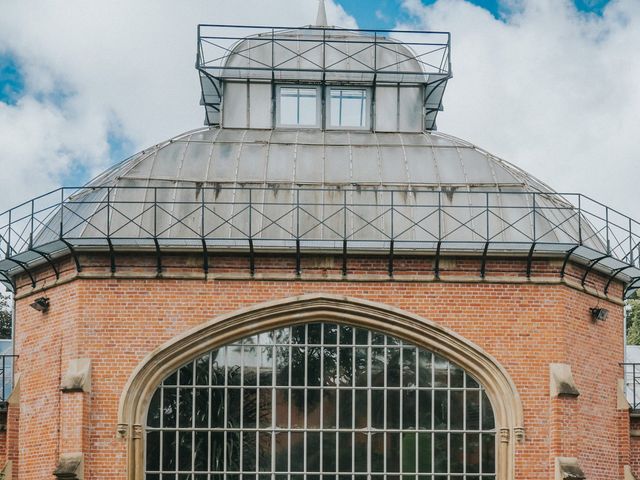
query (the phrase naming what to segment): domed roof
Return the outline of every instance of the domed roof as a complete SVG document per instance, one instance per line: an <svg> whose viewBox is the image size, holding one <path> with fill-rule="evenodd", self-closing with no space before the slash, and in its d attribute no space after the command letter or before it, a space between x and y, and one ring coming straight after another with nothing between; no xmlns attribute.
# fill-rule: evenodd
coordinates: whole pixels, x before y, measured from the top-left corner
<svg viewBox="0 0 640 480"><path fill-rule="evenodd" d="M441 240L447 247L465 251L480 241L504 248L528 248L533 240L542 245L573 245L582 236L593 248L602 249L601 241L584 221L582 226L573 206L541 182L520 169L464 141L439 133L403 133L385 134L368 132L284 130L226 129L209 127L187 133L140 152L104 173L68 200L64 209L74 213L53 219L54 226L61 222L66 236L84 240L103 238L107 231L112 240L121 243L156 238L171 246L184 246L204 238L212 245L227 246L246 245L247 238L266 247L287 248L297 238L318 247L335 247L347 238L352 246L374 251L394 239L397 248L429 249ZM43 230L38 242L55 241L57 229Z"/></svg>

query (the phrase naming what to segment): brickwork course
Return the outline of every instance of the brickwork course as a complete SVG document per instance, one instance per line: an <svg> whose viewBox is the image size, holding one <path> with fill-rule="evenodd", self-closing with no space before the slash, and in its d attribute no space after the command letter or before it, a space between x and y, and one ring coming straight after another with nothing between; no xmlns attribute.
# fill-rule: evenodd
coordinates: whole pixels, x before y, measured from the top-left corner
<svg viewBox="0 0 640 480"><path fill-rule="evenodd" d="M127 380L146 355L174 337L221 315L268 301L314 293L323 293L373 301L415 314L453 331L491 354L512 378L521 397L524 410L525 439L517 443L515 457L517 480L553 479L555 457L576 457L588 479L622 479L625 464L638 471L638 442L630 436L629 412L617 408L617 383L621 375L623 312L620 285L613 285L609 299L595 294L606 279L592 273L593 291L581 291L571 284L570 277L579 278L582 268L571 264L565 282L557 279L558 260L536 261L530 280L523 277L525 262L519 259L488 261L486 279L468 280L478 263L473 259L446 259L441 280L422 278L431 260L398 262L395 278L381 279L385 270L385 258L354 259L345 278L334 276L333 268L340 262L330 257L308 256L303 262L308 268L298 277L291 273L289 257L267 257L257 262L255 276L249 275L244 257L213 258L207 279L188 256L167 259L164 279L144 264L152 259L120 257L118 274L112 275L100 256L83 258L86 266L79 275L70 263L61 265L64 274L56 284L44 269L38 274L39 287L34 293L26 280L17 293L15 345L20 355L17 370L20 374L19 403L9 406L6 433L1 436L0 447L5 459L11 459L14 479L52 478L61 454L81 451L84 455L84 479L128 479L126 443L117 435L118 404ZM90 392L60 390L60 382L72 359L91 359L92 383ZM570 364L580 396L550 398L549 364ZM33 299L44 294L50 299L51 309L44 314L29 307ZM606 322L592 322L590 308L597 304L611 311Z"/></svg>

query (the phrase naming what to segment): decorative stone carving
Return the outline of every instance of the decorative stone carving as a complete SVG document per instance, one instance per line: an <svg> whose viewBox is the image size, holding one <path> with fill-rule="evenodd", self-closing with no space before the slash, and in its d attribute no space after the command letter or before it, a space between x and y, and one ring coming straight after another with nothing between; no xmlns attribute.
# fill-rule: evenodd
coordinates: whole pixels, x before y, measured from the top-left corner
<svg viewBox="0 0 640 480"><path fill-rule="evenodd" d="M84 392L89 393L91 390L91 359L75 359L70 361L67 372L63 375L60 388L64 392Z"/></svg>
<svg viewBox="0 0 640 480"><path fill-rule="evenodd" d="M128 435L128 425L126 424L119 424L118 423L116 432L118 438L126 438Z"/></svg>
<svg viewBox="0 0 640 480"><path fill-rule="evenodd" d="M53 474L57 479L76 480L82 480L84 477L83 473L84 468L83 461L83 453L70 453L68 454L62 454L58 462L58 464Z"/></svg>
<svg viewBox="0 0 640 480"><path fill-rule="evenodd" d="M514 435L517 442L524 442L525 438L525 431L523 427L515 427L514 430Z"/></svg>
<svg viewBox="0 0 640 480"><path fill-rule="evenodd" d="M509 429L503 428L504 429L500 429L499 434L501 443L508 443L510 439L510 433Z"/></svg>
<svg viewBox="0 0 640 480"><path fill-rule="evenodd" d="M550 366L550 391L551 397L558 397L562 396L569 397L576 397L580 395L580 393L575 383L572 375L571 366L567 364L557 363L552 363Z"/></svg>
<svg viewBox="0 0 640 480"><path fill-rule="evenodd" d="M556 457L555 462L555 480L585 480L586 476L580 467L577 458L561 457Z"/></svg>
<svg viewBox="0 0 640 480"><path fill-rule="evenodd" d="M0 472L0 480L12 480L12 461L8 460Z"/></svg>
<svg viewBox="0 0 640 480"><path fill-rule="evenodd" d="M132 425L132 438L135 439L141 439L143 435L143 429L141 425Z"/></svg>

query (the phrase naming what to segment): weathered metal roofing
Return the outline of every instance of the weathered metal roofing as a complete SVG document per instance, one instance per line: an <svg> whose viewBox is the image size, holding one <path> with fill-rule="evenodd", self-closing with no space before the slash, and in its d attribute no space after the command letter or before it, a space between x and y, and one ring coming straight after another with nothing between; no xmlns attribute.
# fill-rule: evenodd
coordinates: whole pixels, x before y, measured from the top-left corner
<svg viewBox="0 0 640 480"><path fill-rule="evenodd" d="M286 246L294 230L308 232L306 239L328 247L348 236L350 241L375 249L375 242L396 241L398 247L422 248L444 238L461 248L469 242L491 241L506 248L530 244L533 237L540 243L574 244L581 235L593 247L603 247L586 222L580 225L573 206L539 181L518 168L462 140L438 133L392 134L291 130L256 130L206 128L179 136L140 153L102 174L68 202L62 224L62 229L79 238L101 237L109 229L113 238L143 238L160 229L159 239L186 239L211 231L209 241L232 245L250 231L253 241L265 240L271 247ZM189 214L206 202L204 214ZM160 216L149 208L151 204L161 205ZM48 232L44 230L38 241L46 241ZM112 210L108 216L104 211L106 202ZM49 232L54 241L57 229ZM253 218L246 213L249 203ZM390 208L396 217L389 218Z"/></svg>

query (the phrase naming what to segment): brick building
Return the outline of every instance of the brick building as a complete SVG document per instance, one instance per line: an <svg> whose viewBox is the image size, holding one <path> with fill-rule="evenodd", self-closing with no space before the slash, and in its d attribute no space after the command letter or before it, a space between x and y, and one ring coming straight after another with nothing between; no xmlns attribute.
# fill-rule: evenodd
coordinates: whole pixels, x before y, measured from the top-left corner
<svg viewBox="0 0 640 480"><path fill-rule="evenodd" d="M59 189L6 212L0 220L2 281L15 293L15 378L0 444L4 479L68 478L129 480L404 479L437 480L631 479L640 462L633 439L623 380L623 298L633 292L640 273L636 252L640 231L636 222L582 195L561 195L520 169L464 141L434 131L446 84L451 75L449 34L437 32L378 32L327 27L322 6L315 26L296 28L199 26L198 62L207 127L175 137L123 161L80 189Z"/></svg>

